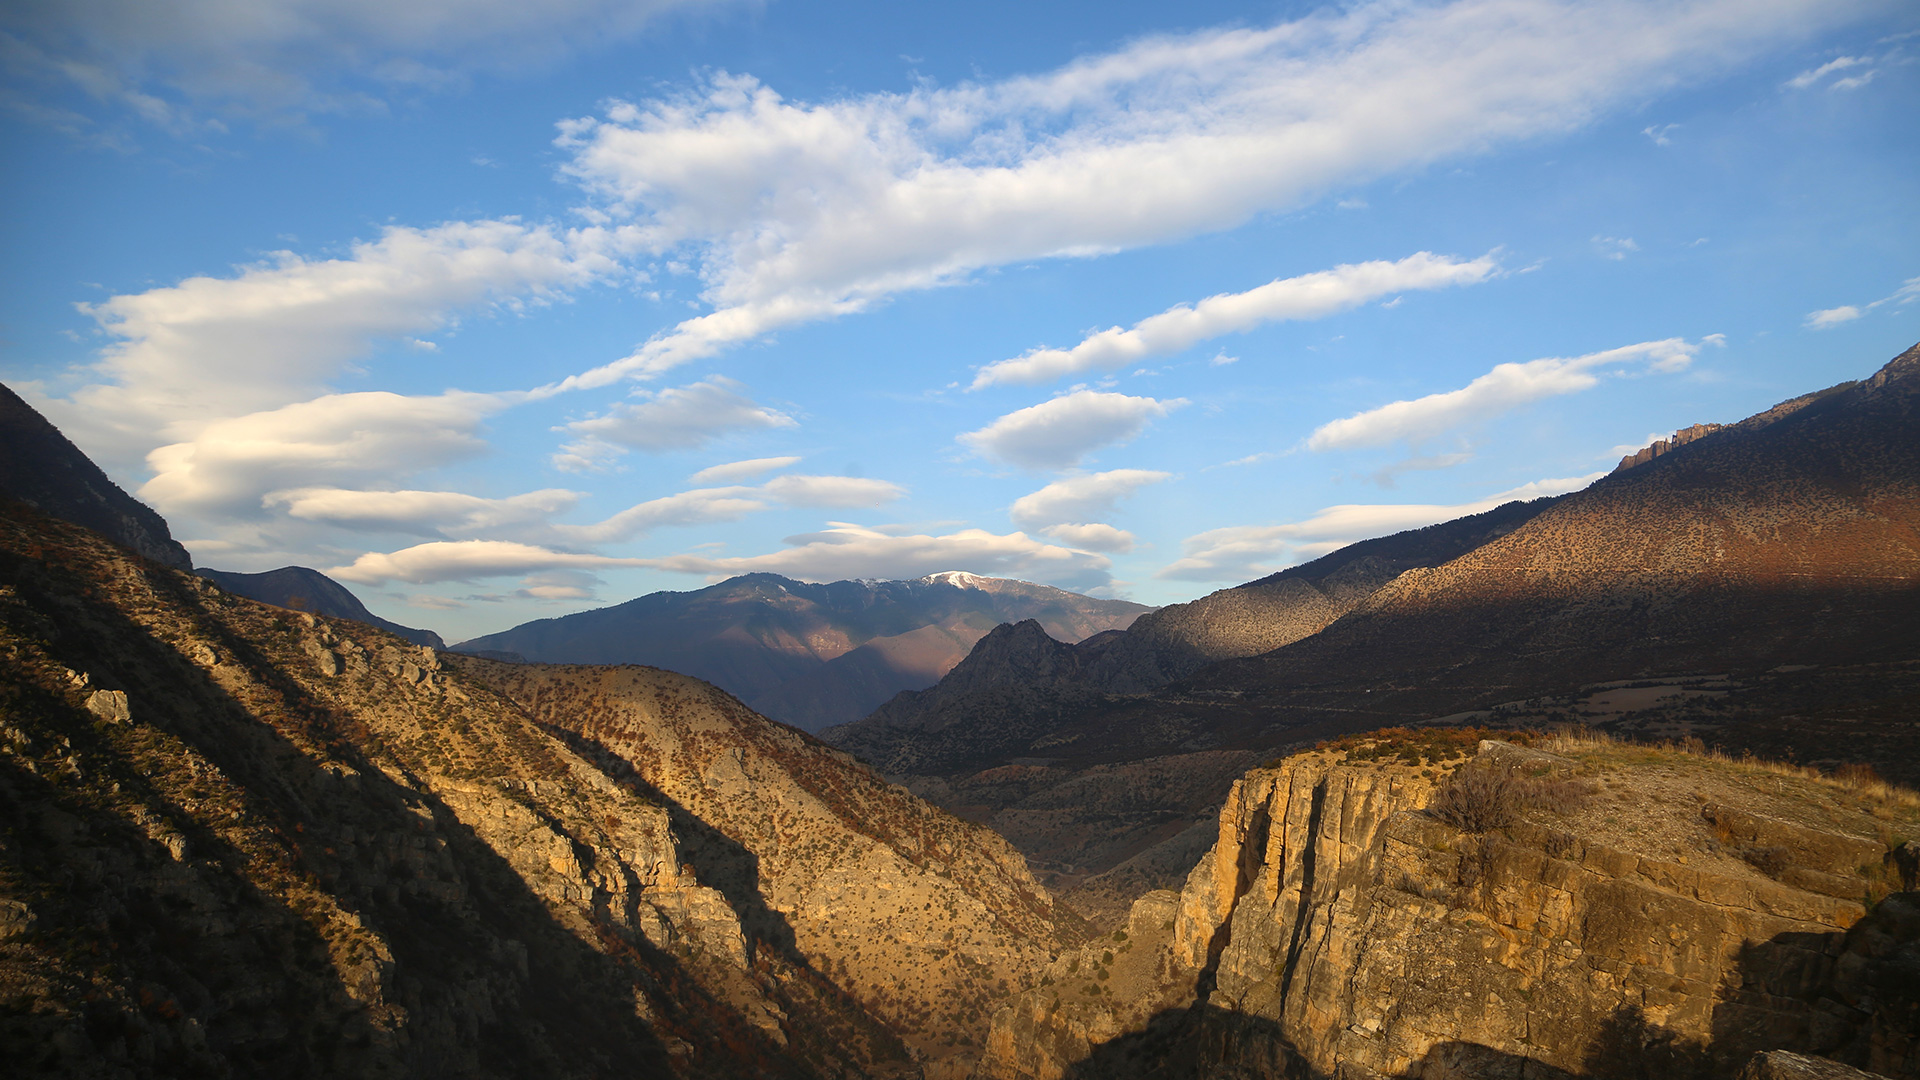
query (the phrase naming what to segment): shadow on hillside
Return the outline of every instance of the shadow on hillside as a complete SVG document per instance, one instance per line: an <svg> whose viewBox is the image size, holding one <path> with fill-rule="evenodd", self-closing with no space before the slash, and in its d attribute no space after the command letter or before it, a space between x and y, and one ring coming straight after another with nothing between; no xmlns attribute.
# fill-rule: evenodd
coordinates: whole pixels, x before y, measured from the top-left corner
<svg viewBox="0 0 1920 1080"><path fill-rule="evenodd" d="M761 889L759 859L755 853L704 820L647 781L627 759L597 739L556 726L542 724L541 729L589 761L637 797L665 809L681 846L681 855L693 866L698 882L719 891L740 920L752 953L768 947L789 963L805 968L809 963L798 948L794 931L784 915L767 906Z"/></svg>
<svg viewBox="0 0 1920 1080"><path fill-rule="evenodd" d="M674 1009L668 1028L703 1034L720 1067L773 1076L802 1074L703 990L671 957L637 941L603 954L560 924L516 872L432 794L390 781L357 747L366 729L309 694L255 643L196 613L199 600L173 572L143 567L154 597L213 639L225 662L244 666L272 699L260 712L358 770L357 778L336 776L140 624L93 596L91 575L10 550L0 552L0 579L9 579L41 624L15 628L41 641L56 661L130 692L136 727L130 738L22 679L14 704L22 721L44 724L117 788L109 799L97 787L57 786L15 767L0 774L8 821L57 820L48 811L80 818L83 843L41 844L4 859L45 902L44 933L81 957L74 962L141 1001L132 1013L101 1000L88 1010L90 1045L67 1040L54 1048L81 1059L67 1068L204 1046L191 1070L291 1077L384 1074L390 1061L410 1076L671 1075L668 1050L634 1006L645 999ZM139 734L148 727L191 748L234 784L272 865L228 842L201 811L219 800L218 782L189 781L187 806L167 798L139 758L168 755L167 739ZM349 987L329 960L329 942L287 901L255 884L278 879L295 894L320 890L387 942L392 961L367 958ZM153 808L185 835L185 858L177 860L115 809L131 800ZM69 544L74 563L94 557L82 544ZM188 767L175 750L167 767Z"/></svg>

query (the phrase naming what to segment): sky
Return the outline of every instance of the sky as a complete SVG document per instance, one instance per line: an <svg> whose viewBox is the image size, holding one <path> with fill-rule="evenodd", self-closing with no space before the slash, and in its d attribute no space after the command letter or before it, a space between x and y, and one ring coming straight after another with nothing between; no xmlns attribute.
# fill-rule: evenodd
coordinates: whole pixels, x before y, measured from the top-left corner
<svg viewBox="0 0 1920 1080"><path fill-rule="evenodd" d="M517 624L760 570L816 582L967 570L1159 605L1187 600L1373 537L1591 483L1626 454L1688 423L1735 421L1789 397L1869 374L1920 335L1920 7L1890 0L1386 0L1333 6L1218 2L917 5L789 0L415 0L20 0L0 10L0 378L41 409L123 486L162 512L201 566L244 571L311 565L348 584L377 614L461 640Z"/></svg>

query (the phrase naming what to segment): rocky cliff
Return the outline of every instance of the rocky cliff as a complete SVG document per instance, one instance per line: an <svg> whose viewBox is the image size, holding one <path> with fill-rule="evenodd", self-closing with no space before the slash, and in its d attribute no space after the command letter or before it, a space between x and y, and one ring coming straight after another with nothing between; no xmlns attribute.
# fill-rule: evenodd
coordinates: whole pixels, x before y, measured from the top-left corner
<svg viewBox="0 0 1920 1080"><path fill-rule="evenodd" d="M989 1007L1059 946L1047 899L1003 843L889 788L843 757L687 678L642 670L572 674L546 681L538 713L439 655L362 624L257 604L14 503L0 513L0 909L0 1057L24 1071L60 1076L551 1076L820 1077L954 1075L970 1068ZM660 753L690 778L664 776L648 766ZM553 708L562 692L590 710Z"/></svg>
<svg viewBox="0 0 1920 1080"><path fill-rule="evenodd" d="M1126 927L1055 962L1039 985L996 1014L981 1075L996 1078L1235 1076L1441 1077L1730 1076L1758 1050L1810 1052L1900 1078L1920 1075L1920 894L1904 893L1883 860L1920 822L1920 801L1908 793L1670 748L1662 750L1589 739L1559 739L1550 753L1490 741L1471 752L1430 731L1297 755L1236 781L1219 818L1218 840L1179 893L1153 892L1135 904ZM1462 817L1459 790L1490 777L1508 785L1491 818Z"/></svg>

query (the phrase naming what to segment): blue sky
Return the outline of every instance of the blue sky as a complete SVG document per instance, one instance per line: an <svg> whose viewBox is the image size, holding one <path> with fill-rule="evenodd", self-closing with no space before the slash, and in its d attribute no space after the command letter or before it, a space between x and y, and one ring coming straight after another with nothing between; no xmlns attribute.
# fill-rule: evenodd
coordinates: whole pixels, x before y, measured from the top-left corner
<svg viewBox="0 0 1920 1080"><path fill-rule="evenodd" d="M1786 397L1865 374L1920 335L1920 13L1909 4L1789 0L1471 0L1310 5L974 4L432 0L397 6L354 0L29 0L0 14L5 251L0 374L171 523L201 565L245 571L299 562L339 576L382 615L461 639L533 619L763 569L812 580L969 570L1165 604L1245 581L1352 541L1590 482L1629 450L1694 421L1734 421Z"/></svg>

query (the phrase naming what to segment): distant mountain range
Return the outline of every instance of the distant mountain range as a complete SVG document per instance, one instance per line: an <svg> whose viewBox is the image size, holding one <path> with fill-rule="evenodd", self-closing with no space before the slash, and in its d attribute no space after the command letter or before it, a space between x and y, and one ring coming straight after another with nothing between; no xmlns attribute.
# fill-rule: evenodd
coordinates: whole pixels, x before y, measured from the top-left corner
<svg viewBox="0 0 1920 1080"><path fill-rule="evenodd" d="M1066 883L1144 857L1222 796L1225 784L1167 786L1166 775L1232 772L1287 748L1346 733L1443 718L1518 725L1587 720L1663 737L1695 731L1717 742L1807 761L1867 761L1905 782L1920 780L1920 731L1893 714L1920 693L1920 345L1866 379L1793 399L1735 425L1692 428L1582 491L1353 546L1302 567L1142 618L1131 631L1069 646L1032 625L1002 627L932 690L899 697L863 720L822 734L920 792L999 828ZM1077 794L1097 775L1114 808L1094 820ZM1600 691L1635 684L1617 703ZM1097 855L1077 836L1099 836ZM1131 802L1111 793L1135 785Z"/></svg>
<svg viewBox="0 0 1920 1080"><path fill-rule="evenodd" d="M814 585L771 574L746 574L697 591L653 593L616 606L533 622L454 645L459 652L540 662L588 664L645 664L697 676L730 691L759 713L810 731L857 719L900 692L932 686L998 624L1032 619L1060 640L1073 641L1128 626L1152 608L1124 601L1093 598L1042 585L947 571L906 581L842 581Z"/></svg>
<svg viewBox="0 0 1920 1080"><path fill-rule="evenodd" d="M243 573L202 568L194 571L200 576L214 582L230 592L263 602L320 615L352 619L385 630L416 644L444 649L445 643L440 635L431 630L410 628L372 614L357 597L343 586L319 571L299 566L289 566L261 573Z"/></svg>

